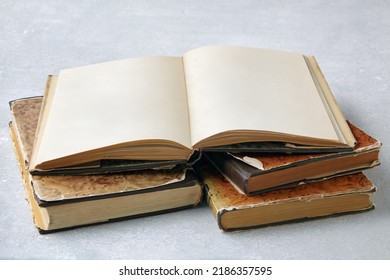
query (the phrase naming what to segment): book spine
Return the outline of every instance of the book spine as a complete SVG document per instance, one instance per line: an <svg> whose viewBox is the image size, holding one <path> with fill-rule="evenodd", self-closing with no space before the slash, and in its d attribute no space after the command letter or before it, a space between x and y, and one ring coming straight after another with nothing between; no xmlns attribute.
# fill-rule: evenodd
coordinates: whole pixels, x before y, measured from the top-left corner
<svg viewBox="0 0 390 280"><path fill-rule="evenodd" d="M245 194L248 194L248 182L251 175L248 171L243 169L241 164L237 164L236 160L225 153L205 153L206 156L213 165L217 168L219 172L223 174L226 179L232 183L234 187L238 188L239 190Z"/></svg>

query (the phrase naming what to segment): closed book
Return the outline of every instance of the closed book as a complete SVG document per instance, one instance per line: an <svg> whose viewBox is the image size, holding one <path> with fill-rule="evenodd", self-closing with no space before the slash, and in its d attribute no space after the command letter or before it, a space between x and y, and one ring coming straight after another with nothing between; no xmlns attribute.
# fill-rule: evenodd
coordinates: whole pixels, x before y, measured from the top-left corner
<svg viewBox="0 0 390 280"><path fill-rule="evenodd" d="M372 137L351 123L348 124L357 142L353 150L349 151L342 151L330 153L309 153L293 154L273 153L269 152L255 153L206 152L205 155L230 182L240 191L248 195L251 195L271 190L277 188L282 188L294 186L304 183L315 181L360 171L370 168L380 164L379 155L381 144L378 140Z"/></svg>
<svg viewBox="0 0 390 280"><path fill-rule="evenodd" d="M212 165L203 164L197 167L199 174L203 178L207 194L207 200L212 212L216 219L219 228L225 231L231 231L249 229L290 222L302 221L310 219L327 217L350 213L357 213L375 208L371 199L376 188L363 173L357 173L338 177L330 179L289 188L271 191L254 196L247 196L241 193L237 192L230 182L223 177Z"/></svg>
<svg viewBox="0 0 390 280"><path fill-rule="evenodd" d="M27 167L29 162L42 101L42 96L17 100L10 102L13 118L10 124L10 132L14 145L33 218L35 224L41 233L45 233L87 225L166 212L192 207L200 203L202 198L202 188L193 171L186 165L178 165L173 168L163 169L149 169L110 174L77 176L73 175L30 175Z"/></svg>

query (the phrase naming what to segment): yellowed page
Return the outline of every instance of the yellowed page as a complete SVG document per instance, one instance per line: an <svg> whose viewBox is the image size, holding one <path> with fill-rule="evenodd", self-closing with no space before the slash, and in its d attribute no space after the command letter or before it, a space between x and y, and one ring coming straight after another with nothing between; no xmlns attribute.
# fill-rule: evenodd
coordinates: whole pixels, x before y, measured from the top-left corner
<svg viewBox="0 0 390 280"><path fill-rule="evenodd" d="M230 130L259 130L270 131L340 141L320 97L303 56L298 54L253 48L224 46L212 46L193 50L185 54L183 59L185 70L189 110L192 145L206 138L218 133Z"/></svg>
<svg viewBox="0 0 390 280"><path fill-rule="evenodd" d="M112 145L123 142L147 139L162 139L174 141L190 148L190 137L189 133L187 103L182 59L174 57L153 57L151 58L135 58L104 63L63 70L60 72L47 121L40 145L43 149L38 149L36 164L53 159L93 149Z"/></svg>

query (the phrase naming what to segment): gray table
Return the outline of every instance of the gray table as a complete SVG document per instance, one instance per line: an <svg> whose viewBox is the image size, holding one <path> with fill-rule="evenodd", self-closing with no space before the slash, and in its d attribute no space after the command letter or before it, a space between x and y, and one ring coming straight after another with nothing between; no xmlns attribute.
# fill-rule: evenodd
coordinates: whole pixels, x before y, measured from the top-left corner
<svg viewBox="0 0 390 280"><path fill-rule="evenodd" d="M1 0L0 5L0 175L0 259L235 259L390 259L390 191L389 187L390 99L389 87L390 73L390 1L292 1L236 1L21 1ZM381 154L382 166L366 173L379 188L374 198L376 210L366 213L272 227L237 233L224 233L219 230L211 213L206 205L191 210L77 229L49 235L40 235L33 224L8 131L8 100L42 94L47 74L57 73L63 68L138 56L165 55L180 55L193 48L213 44L225 44L269 48L315 55L346 117L384 143Z"/></svg>

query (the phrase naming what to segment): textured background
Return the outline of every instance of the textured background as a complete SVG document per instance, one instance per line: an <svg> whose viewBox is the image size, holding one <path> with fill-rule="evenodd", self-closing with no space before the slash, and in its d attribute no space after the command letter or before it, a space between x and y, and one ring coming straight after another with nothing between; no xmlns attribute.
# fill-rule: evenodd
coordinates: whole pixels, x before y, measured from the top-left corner
<svg viewBox="0 0 390 280"><path fill-rule="evenodd" d="M390 259L390 192L388 167L390 157L389 98L390 62L390 1L293 1L230 1L30 1L0 0L0 7L0 197L0 259ZM381 154L382 166L366 173L378 187L375 197L376 210L366 213L272 227L237 233L224 233L219 230L211 213L206 205L192 210L89 227L47 235L39 235L33 224L8 132L9 111L8 100L42 94L47 75L56 73L63 68L138 56L169 55L179 56L190 49L211 44L226 44L277 49L315 55L346 117L384 143Z"/></svg>

